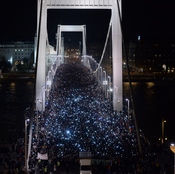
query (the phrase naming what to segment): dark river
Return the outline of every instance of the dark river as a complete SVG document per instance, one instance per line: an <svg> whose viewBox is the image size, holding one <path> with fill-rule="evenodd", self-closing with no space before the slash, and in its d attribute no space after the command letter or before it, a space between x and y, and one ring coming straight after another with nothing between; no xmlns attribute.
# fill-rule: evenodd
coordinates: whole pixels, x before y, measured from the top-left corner
<svg viewBox="0 0 175 174"><path fill-rule="evenodd" d="M175 142L175 84L165 83L160 83L156 84L152 82L132 82L134 95L133 95L135 110L138 126L143 132L150 142L154 136L156 140L161 136L162 130L162 118L166 119L165 128L165 136L168 138L169 142ZM23 130L24 126L24 119L23 112L26 108L31 106L32 102L32 98L34 85L34 81L16 81L6 82L0 83L0 141L13 141L25 135ZM130 100L129 83L124 81L124 104L127 105L125 98L129 98Z"/></svg>
<svg viewBox="0 0 175 174"><path fill-rule="evenodd" d="M13 141L17 139L15 138L19 138L24 135L24 115L23 113L26 108L31 106L32 102L32 98L33 92L34 83L31 81L27 82L23 80L19 81L12 80L14 81L0 83L0 141Z"/></svg>
<svg viewBox="0 0 175 174"><path fill-rule="evenodd" d="M137 118L138 126L143 132L150 141L151 141L153 137L156 137L156 140L159 139L162 134L162 119L166 120L166 123L164 125L164 131L165 137L169 139L168 143L175 141L175 114L174 110L175 106L175 83L163 82L156 83L150 82L134 82L132 83L133 89L133 96L135 108L136 118ZM128 96L129 99L129 87L128 83L124 83L124 96Z"/></svg>

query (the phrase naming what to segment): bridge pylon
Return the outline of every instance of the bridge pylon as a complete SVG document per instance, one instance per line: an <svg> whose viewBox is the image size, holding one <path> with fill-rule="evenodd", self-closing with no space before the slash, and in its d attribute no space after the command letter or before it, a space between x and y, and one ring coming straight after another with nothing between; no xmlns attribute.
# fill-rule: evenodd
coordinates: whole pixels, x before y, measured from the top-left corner
<svg viewBox="0 0 175 174"><path fill-rule="evenodd" d="M123 110L123 95L122 62L122 41L121 20L120 22L121 16L121 10L122 0L85 0L81 1L77 0L38 0L37 15L37 44L36 63L36 67L37 71L36 76L36 109L41 111L45 111L45 98L46 81L47 72L46 65L47 49L48 42L47 27L47 13L48 9L77 9L75 10L82 9L111 9L112 41L112 58L113 74L112 78L113 96L113 109L118 111Z"/></svg>

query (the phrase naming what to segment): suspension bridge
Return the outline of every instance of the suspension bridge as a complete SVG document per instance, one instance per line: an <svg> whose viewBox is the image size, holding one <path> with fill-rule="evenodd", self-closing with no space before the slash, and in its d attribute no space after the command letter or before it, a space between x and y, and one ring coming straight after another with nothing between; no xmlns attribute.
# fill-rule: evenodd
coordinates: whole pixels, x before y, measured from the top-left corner
<svg viewBox="0 0 175 174"><path fill-rule="evenodd" d="M28 170L28 164L32 157L38 159L37 154L33 155L34 149L41 145L49 147L56 153L57 152L61 157L66 148L69 153L73 150L85 151L94 149L93 154L105 156L113 153L117 156L119 153L124 154L125 149L123 143L128 141L133 135L133 130L138 129L135 123L135 128L129 125L129 112L121 117L121 112L123 115L123 97L122 50L121 4L121 0L64 0L37 0L37 34L35 42L36 83L35 87L34 104L32 109L36 111L30 118L29 140L27 134L28 123L26 118L25 145L25 166ZM91 55L87 55L86 42L86 25L58 25L56 36L56 49L49 44L47 25L47 11L52 9L56 10L65 9L106 9L111 10L111 16L104 46L99 63ZM82 46L80 52L81 54L78 58L78 63L73 60L73 63L68 63L65 53L63 32L82 32ZM84 87L82 83L84 77L81 77L81 73L87 75L91 82L86 84L92 91ZM60 84L65 82L67 77L72 83L66 86ZM55 146L58 146L59 152L52 149L53 142L57 142ZM89 132L92 131L91 135L86 135L86 140L82 139L84 132ZM82 103L91 101L88 110ZM134 131L136 136L133 140L137 145L136 139L138 139L138 131ZM63 103L69 105L68 100L71 104L68 109L64 109ZM69 97L65 98L59 93L65 93ZM92 104L97 104L99 108L94 109ZM46 147L44 153L51 154ZM114 129L122 126L122 131ZM60 90L55 91L59 86L64 92ZM106 139L98 138L99 134ZM74 72L78 72L79 76L75 76ZM67 121L68 116L70 122L67 126ZM65 74L65 80L60 78ZM137 148L131 153L137 153ZM100 92L103 96L97 96ZM103 103L99 103L103 97ZM104 111L103 106L108 107ZM97 85L91 86L92 82ZM75 91L80 93L74 95ZM72 117L77 121L73 122ZM78 127L82 124L85 127ZM39 148L39 153L43 150ZM91 126L95 126L95 130ZM67 143L69 140L71 144ZM55 106L55 100L57 104ZM57 115L57 117L52 116Z"/></svg>

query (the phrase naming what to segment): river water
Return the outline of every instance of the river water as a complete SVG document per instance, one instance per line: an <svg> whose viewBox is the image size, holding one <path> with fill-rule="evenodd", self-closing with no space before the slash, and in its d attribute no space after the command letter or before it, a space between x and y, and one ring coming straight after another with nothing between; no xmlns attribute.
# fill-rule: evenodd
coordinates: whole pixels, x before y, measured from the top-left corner
<svg viewBox="0 0 175 174"><path fill-rule="evenodd" d="M175 142L175 106L175 84L165 83L141 82L132 82L133 90L133 98L134 102L135 110L138 126L143 132L148 139L148 140L152 141L153 137L157 139L161 136L162 132L162 119L163 117L166 121L164 128L165 134L169 141L167 142ZM23 112L26 108L31 106L32 102L32 98L34 85L34 81L20 80L22 81L13 81L0 83L0 141L12 141L18 138L23 137L24 133L23 131L24 123L24 119ZM123 101L126 106L128 101L125 101L125 98L131 99L130 98L129 82L124 82L123 85L124 96L125 96Z"/></svg>
<svg viewBox="0 0 175 174"><path fill-rule="evenodd" d="M32 97L33 93L34 83L33 81L20 80L20 81L18 81L14 80L6 82L0 83L0 141L13 141L17 138L19 138L24 135L23 129L24 127L24 115L23 113L26 108L31 106L32 102Z"/></svg>
<svg viewBox="0 0 175 174"><path fill-rule="evenodd" d="M164 131L165 137L167 137L169 141L168 142L170 143L174 141L175 141L175 114L174 110L175 106L175 83L171 83L162 81L162 82L157 83L149 82L136 82L132 83L133 89L133 97L135 109L136 116L138 124L138 127L143 131L146 136L150 141L154 138L159 139L160 136L161 138L162 132L162 119L166 120L166 123L164 123ZM129 97L129 85L128 83L124 83L124 95Z"/></svg>

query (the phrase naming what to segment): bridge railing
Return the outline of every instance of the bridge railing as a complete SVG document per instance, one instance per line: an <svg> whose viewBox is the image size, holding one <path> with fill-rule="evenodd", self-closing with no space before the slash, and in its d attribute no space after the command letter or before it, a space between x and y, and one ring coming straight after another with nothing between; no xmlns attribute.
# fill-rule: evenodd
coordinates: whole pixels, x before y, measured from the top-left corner
<svg viewBox="0 0 175 174"><path fill-rule="evenodd" d="M48 99L49 95L49 94L51 87L54 77L55 74L58 67L59 66L63 63L64 63L64 59L63 56L54 54L50 54L46 56L46 80L45 79L46 83L45 86L46 96L46 100Z"/></svg>
<svg viewBox="0 0 175 174"><path fill-rule="evenodd" d="M105 71L104 67L100 66L98 69L98 65L97 61L91 56L85 55L81 57L81 63L89 69L94 74L97 79L99 83L102 87L104 92L105 97L112 101L112 90L113 92L112 85L112 79L110 75ZM46 96L46 100L48 99L49 95L49 94L54 77L55 74L58 67L59 66L64 63L64 64L69 63L66 56L53 54L49 54L51 55L47 55L46 72L46 82L45 86ZM114 89L117 90L117 89L118 88Z"/></svg>
<svg viewBox="0 0 175 174"><path fill-rule="evenodd" d="M102 87L106 98L109 98L107 99L112 100L112 90L113 92L112 85L112 79L110 75L106 72L104 67L100 66L98 69L98 64L96 60L91 56L85 55L86 56L82 56L82 60L81 61L83 65L87 67L90 71L94 73L99 83ZM114 90L117 90L117 88L116 86Z"/></svg>

